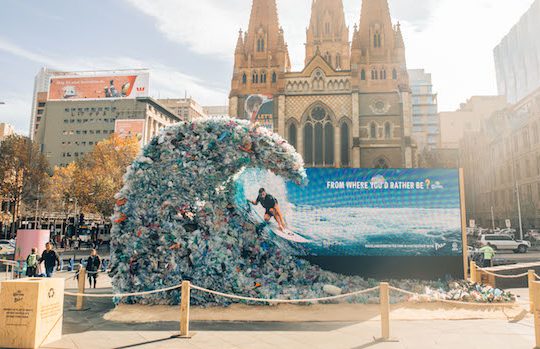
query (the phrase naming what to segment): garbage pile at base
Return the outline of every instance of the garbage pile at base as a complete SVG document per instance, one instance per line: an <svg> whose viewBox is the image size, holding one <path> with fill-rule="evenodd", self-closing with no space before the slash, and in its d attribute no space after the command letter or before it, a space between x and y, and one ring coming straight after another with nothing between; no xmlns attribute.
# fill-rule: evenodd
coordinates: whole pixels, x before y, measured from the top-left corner
<svg viewBox="0 0 540 349"><path fill-rule="evenodd" d="M147 146L128 169L124 179L125 185L117 195L111 243L112 282L115 293L140 292L158 289L180 284L184 278L199 286L222 292L250 297L273 299L297 299L325 297L330 293L355 291L376 286L378 282L357 277L348 277L324 271L281 250L265 230L257 229L242 209L234 205L235 178L245 167L268 169L280 177L300 183L307 180L302 159L294 148L277 135L261 127L252 127L249 122L224 117L199 119L166 128ZM141 297L130 297L115 301L144 304L180 304L180 290L153 294ZM197 305L229 305L231 300L193 290L190 304ZM426 287L439 288L436 283L403 281L393 285L408 290ZM350 302L373 303L378 302L378 293L374 293L345 300Z"/></svg>
<svg viewBox="0 0 540 349"><path fill-rule="evenodd" d="M459 282L454 282L450 283L449 288L445 289L441 288L435 289L427 287L421 296L413 297L412 301L429 301L446 300L481 303L507 303L515 301L515 296L508 292L488 285L476 284L464 281Z"/></svg>

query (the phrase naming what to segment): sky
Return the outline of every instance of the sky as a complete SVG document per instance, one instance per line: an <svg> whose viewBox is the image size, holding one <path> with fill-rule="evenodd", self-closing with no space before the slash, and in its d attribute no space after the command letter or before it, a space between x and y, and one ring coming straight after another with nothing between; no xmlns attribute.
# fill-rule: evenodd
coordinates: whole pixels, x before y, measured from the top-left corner
<svg viewBox="0 0 540 349"><path fill-rule="evenodd" d="M178 98L188 94L204 105L226 105L233 65L233 56L239 28L247 29L252 0L46 0L2 0L0 15L0 103L0 121L13 124L18 132L27 134L30 121L34 77L42 66L63 70L121 69L150 68L150 95L157 98ZM488 95L497 93L493 53L494 48L532 4L534 0L389 0L392 19L401 23L406 46L408 68L422 68L431 73L440 111L455 110L472 95ZM280 21L285 33L294 70L301 70L304 60L305 30L309 23L311 0L277 0ZM361 0L343 0L348 24L351 30L360 17Z"/></svg>

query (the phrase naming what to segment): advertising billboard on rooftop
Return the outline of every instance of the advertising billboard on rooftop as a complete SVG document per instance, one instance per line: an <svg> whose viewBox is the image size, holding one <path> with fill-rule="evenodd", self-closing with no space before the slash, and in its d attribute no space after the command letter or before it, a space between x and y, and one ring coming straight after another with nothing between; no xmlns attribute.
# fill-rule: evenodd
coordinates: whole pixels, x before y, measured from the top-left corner
<svg viewBox="0 0 540 349"><path fill-rule="evenodd" d="M131 73L123 75L111 75L81 76L69 76L55 77L51 78L48 94L48 100L67 100L121 98L128 98L147 97L149 93L149 75L146 71L145 73Z"/></svg>

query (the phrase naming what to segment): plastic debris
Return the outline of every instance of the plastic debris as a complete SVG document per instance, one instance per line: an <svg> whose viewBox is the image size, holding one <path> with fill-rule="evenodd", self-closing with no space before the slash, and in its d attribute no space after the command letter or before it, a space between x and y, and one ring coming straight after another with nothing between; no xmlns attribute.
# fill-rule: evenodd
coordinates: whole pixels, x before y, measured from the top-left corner
<svg viewBox="0 0 540 349"><path fill-rule="evenodd" d="M318 298L339 292L345 293L377 286L377 281L329 273L282 250L264 230L258 229L245 212L234 204L235 178L244 168L261 168L298 183L307 180L302 159L295 149L279 136L261 127L252 127L249 122L224 117L199 119L192 122L185 122L166 128L146 146L124 176L124 188L114 197L117 201L112 228L110 273L115 293L148 291L180 284L182 280L190 280L199 286L222 292L257 298L280 299ZM116 302L148 304L180 304L180 290L119 299ZM193 290L190 304L197 305L227 305L236 301ZM422 289L427 286L436 288L437 283L405 280L392 285L408 290ZM342 300L357 303L378 303L378 292L362 295ZM404 299L399 295L393 295L392 302Z"/></svg>

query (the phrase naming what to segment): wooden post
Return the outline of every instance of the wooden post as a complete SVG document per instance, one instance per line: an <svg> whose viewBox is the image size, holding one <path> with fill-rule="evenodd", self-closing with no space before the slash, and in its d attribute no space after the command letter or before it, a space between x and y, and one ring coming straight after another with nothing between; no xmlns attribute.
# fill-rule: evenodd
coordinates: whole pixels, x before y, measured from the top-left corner
<svg viewBox="0 0 540 349"><path fill-rule="evenodd" d="M384 282L380 284L380 302L381 320L382 340L390 340L390 331L389 316L390 312L389 295L389 284Z"/></svg>
<svg viewBox="0 0 540 349"><path fill-rule="evenodd" d="M466 213L465 186L464 169L460 167L459 172L460 199L461 226L462 238L462 248L463 264L464 280L468 280L468 249L467 232Z"/></svg>
<svg viewBox="0 0 540 349"><path fill-rule="evenodd" d="M540 290L540 282L536 281L533 281L532 284L533 295L532 299L533 305L534 326L535 334L535 349L539 349L540 347L540 310L539 297L538 293Z"/></svg>
<svg viewBox="0 0 540 349"><path fill-rule="evenodd" d="M529 293L530 313L534 313L535 306L534 301L535 294L534 289L534 284L536 280L535 274L535 270L528 270L528 283Z"/></svg>
<svg viewBox="0 0 540 349"><path fill-rule="evenodd" d="M477 277L477 266L475 261L471 261L470 266L470 277L471 283L475 284L476 283L478 282Z"/></svg>
<svg viewBox="0 0 540 349"><path fill-rule="evenodd" d="M85 268L81 266L79 270L78 279L78 293L83 294L85 291L86 274L86 270ZM76 301L76 310L80 311L83 310L84 304L84 296L78 295Z"/></svg>
<svg viewBox="0 0 540 349"><path fill-rule="evenodd" d="M189 319L190 297L190 281L182 281L181 294L180 318L180 337L185 338L190 338L189 327Z"/></svg>

